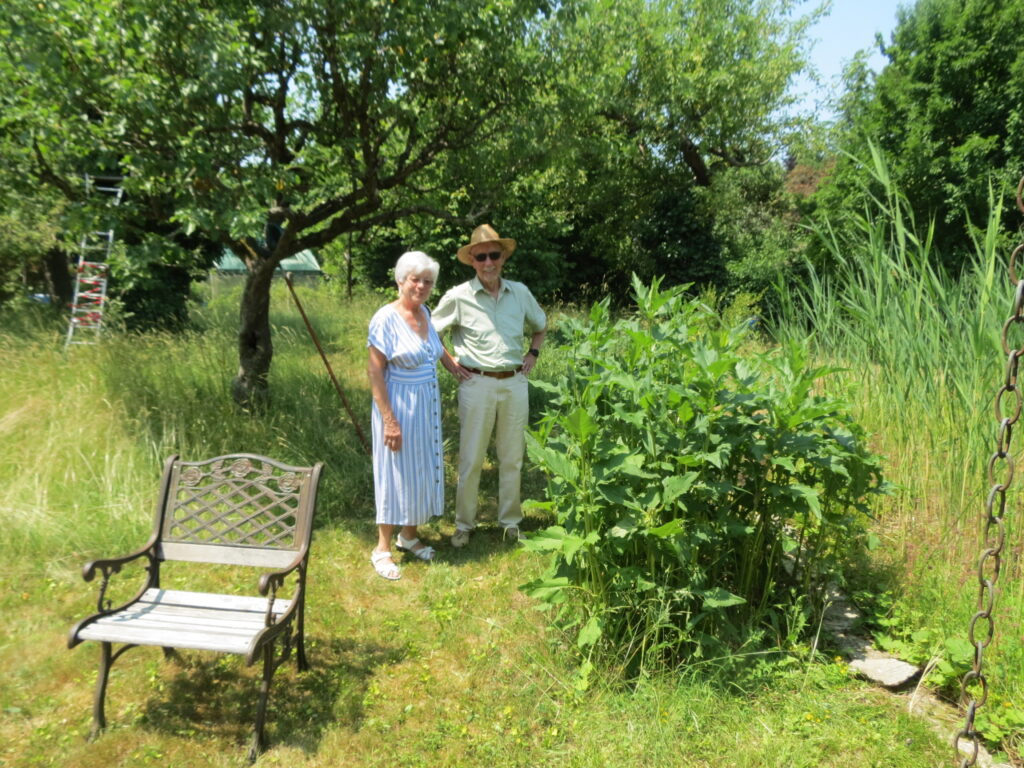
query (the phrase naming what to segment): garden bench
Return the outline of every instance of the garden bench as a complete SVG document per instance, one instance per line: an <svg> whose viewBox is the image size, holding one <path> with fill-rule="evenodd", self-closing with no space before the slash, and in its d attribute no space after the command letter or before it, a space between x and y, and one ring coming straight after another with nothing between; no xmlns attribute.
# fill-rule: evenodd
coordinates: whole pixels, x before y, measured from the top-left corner
<svg viewBox="0 0 1024 768"><path fill-rule="evenodd" d="M160 646L169 657L175 649L197 649L244 655L247 666L259 658L264 663L249 761L265 748L264 720L273 672L295 652L298 670L308 669L304 646L304 606L309 546L322 462L312 467L291 467L266 457L249 454L234 454L191 463L172 455L165 463L152 534L144 547L126 556L89 562L82 569L86 582L102 574L96 613L78 622L69 632L69 649L87 639L102 643L99 670L95 693L91 739L105 727L104 702L110 666L125 650L139 645ZM249 583L239 585L247 594L222 594L161 588L161 564L169 561L245 566L260 570ZM148 574L134 598L114 608L106 593L111 577L134 560L140 560ZM185 579L194 578L194 566L176 566L175 577L185 568ZM286 600L276 596L287 582L294 585Z"/></svg>

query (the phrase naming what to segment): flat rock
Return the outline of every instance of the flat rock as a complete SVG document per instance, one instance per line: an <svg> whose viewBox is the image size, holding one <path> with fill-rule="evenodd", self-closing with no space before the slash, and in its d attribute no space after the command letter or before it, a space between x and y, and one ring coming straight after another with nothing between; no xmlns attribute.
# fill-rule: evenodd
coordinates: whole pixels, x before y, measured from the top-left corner
<svg viewBox="0 0 1024 768"><path fill-rule="evenodd" d="M887 688L899 688L913 680L920 674L920 670L915 665L875 652L869 651L862 656L853 658L848 665L850 670L870 680Z"/></svg>

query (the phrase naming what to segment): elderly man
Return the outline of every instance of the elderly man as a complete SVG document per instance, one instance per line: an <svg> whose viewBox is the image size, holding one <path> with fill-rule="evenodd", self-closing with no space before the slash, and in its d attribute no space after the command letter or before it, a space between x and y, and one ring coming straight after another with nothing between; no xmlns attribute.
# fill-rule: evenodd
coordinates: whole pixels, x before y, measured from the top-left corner
<svg viewBox="0 0 1024 768"><path fill-rule="evenodd" d="M501 278L502 268L517 246L515 240L501 237L487 224L475 228L468 243L457 251L458 260L474 268L477 276L445 293L432 315L432 321L438 334L451 330L452 360L445 365L460 381L458 400L460 424L459 478L456 496L456 530L451 539L452 547L465 547L475 526L481 469L492 431L496 431L495 439L499 479L497 516L506 540L519 542L522 517L520 487L528 414L528 375L536 363L546 332L546 315L525 284ZM529 350L524 354L524 332L530 335Z"/></svg>

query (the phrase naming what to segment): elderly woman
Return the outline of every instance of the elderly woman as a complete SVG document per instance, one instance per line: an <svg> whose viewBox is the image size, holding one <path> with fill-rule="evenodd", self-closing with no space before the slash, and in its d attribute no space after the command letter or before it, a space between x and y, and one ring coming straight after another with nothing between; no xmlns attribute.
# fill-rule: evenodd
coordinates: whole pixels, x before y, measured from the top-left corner
<svg viewBox="0 0 1024 768"><path fill-rule="evenodd" d="M435 285L439 264L421 251L403 253L394 267L399 298L378 310L370 321L368 339L369 357L368 372L373 400L372 421L374 479L378 543L370 558L376 572L386 580L400 579L400 571L391 554L391 538L397 527L397 548L429 563L435 551L418 540L417 526L442 513L444 500L440 405L436 363L447 355L432 325L425 303Z"/></svg>

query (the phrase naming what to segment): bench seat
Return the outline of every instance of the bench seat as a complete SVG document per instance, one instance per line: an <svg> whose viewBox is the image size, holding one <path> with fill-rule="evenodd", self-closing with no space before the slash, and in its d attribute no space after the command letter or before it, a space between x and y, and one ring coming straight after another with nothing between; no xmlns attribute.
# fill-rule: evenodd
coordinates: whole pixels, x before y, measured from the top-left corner
<svg viewBox="0 0 1024 768"><path fill-rule="evenodd" d="M130 606L98 619L78 632L79 639L220 652L248 655L258 635L266 629L267 598L159 589L150 588ZM291 605L291 600L275 600L274 605L274 619L285 613Z"/></svg>

